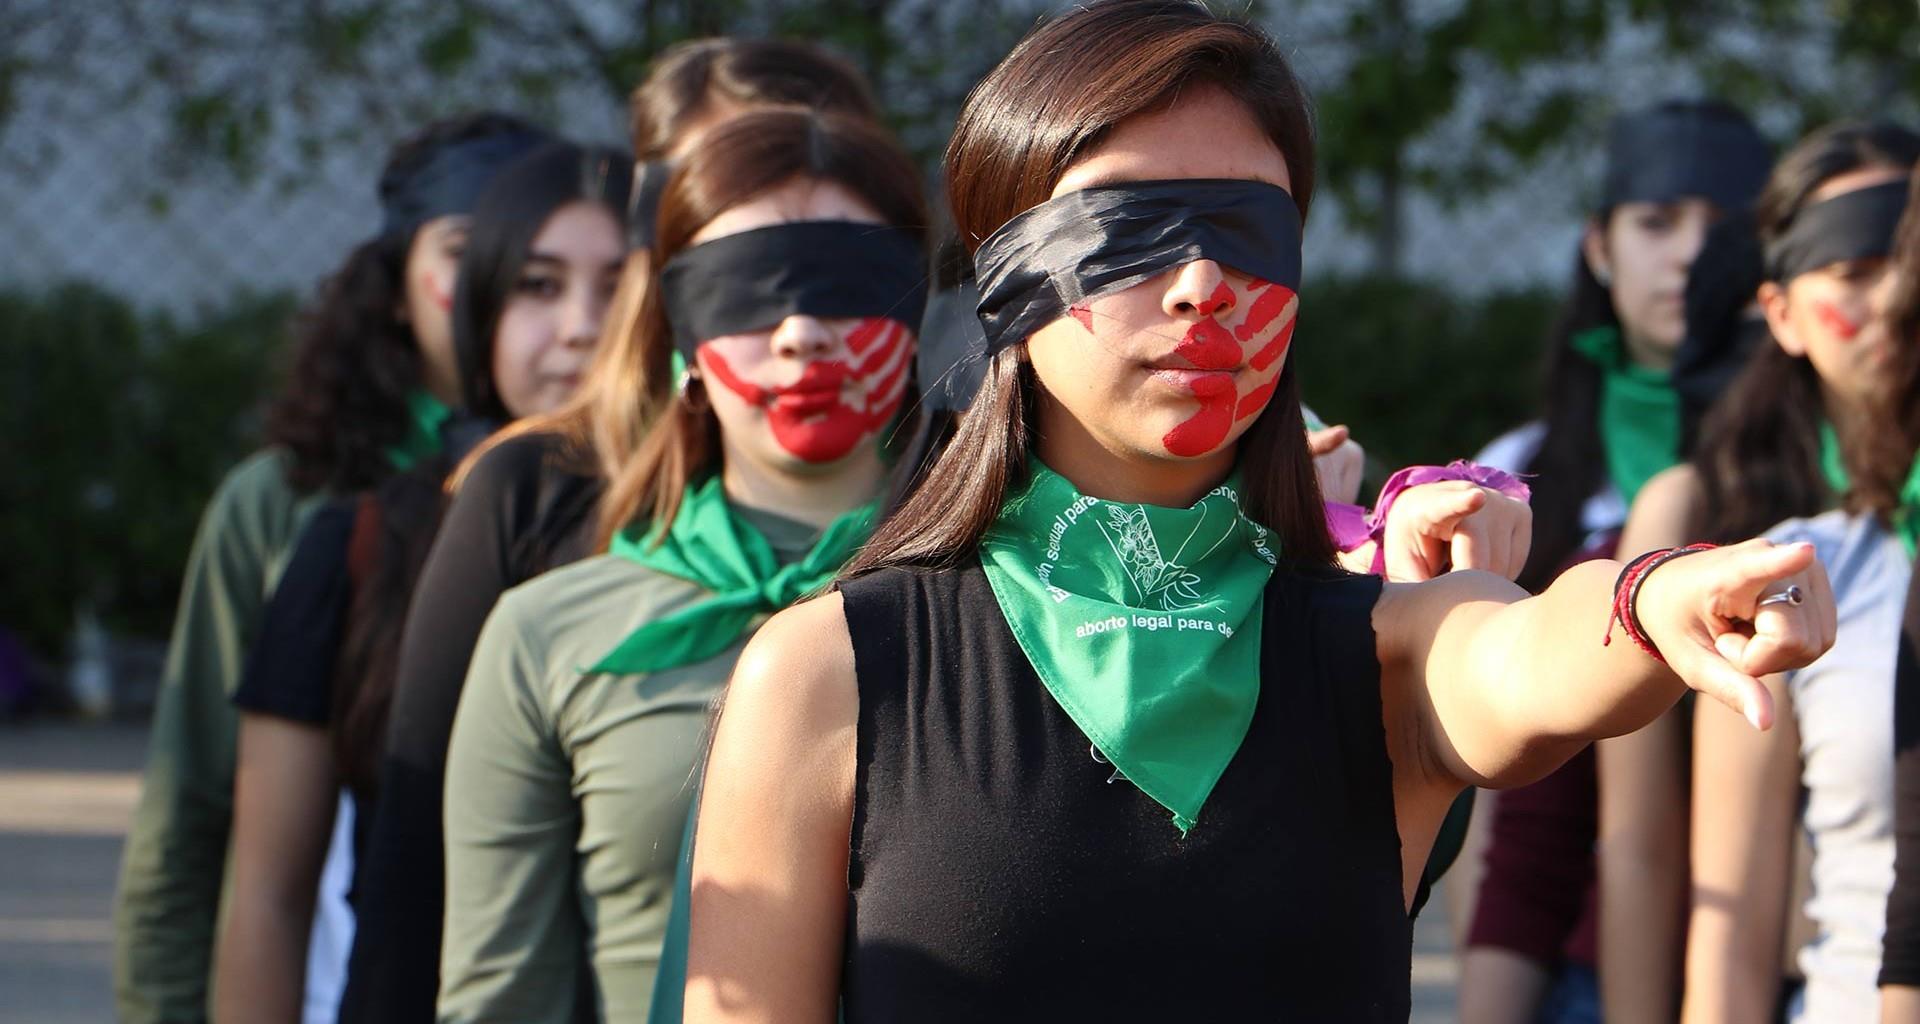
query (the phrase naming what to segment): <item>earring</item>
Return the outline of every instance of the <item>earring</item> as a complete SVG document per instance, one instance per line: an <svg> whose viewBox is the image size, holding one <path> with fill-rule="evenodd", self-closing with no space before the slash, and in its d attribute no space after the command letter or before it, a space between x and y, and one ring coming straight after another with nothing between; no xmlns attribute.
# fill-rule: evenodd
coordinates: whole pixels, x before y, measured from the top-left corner
<svg viewBox="0 0 1920 1024"><path fill-rule="evenodd" d="M1598 283L1604 288L1611 288L1611 275L1609 270L1605 268L1595 268L1593 271L1594 276Z"/></svg>

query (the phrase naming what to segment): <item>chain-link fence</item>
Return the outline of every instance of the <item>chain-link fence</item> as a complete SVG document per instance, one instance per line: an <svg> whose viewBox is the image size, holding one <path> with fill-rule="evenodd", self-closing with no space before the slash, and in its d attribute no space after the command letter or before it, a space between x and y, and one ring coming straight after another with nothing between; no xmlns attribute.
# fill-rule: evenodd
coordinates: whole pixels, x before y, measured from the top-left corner
<svg viewBox="0 0 1920 1024"><path fill-rule="evenodd" d="M529 5L497 0L375 0L353 5L260 4L254 0L128 0L108 5L16 0L0 7L0 329L0 346L82 353L104 368L201 336L193 361L233 360L223 391L180 378L80 382L61 394L49 378L10 381L8 469L37 482L0 513L0 549L44 549L49 521L158 522L127 560L156 562L163 580L187 547L192 511L146 509L158 491L94 470L89 445L175 445L172 464L203 493L257 435L248 416L268 388L289 307L260 297L303 298L377 222L373 185L387 146L431 115L489 105L528 114L575 139L613 141L625 134L624 94L666 42L721 31L823 39L865 68L900 135L933 175L942 143L967 89L1052 2L1045 0L648 0L559 0ZM1314 360L1306 385L1388 459L1459 455L1528 410L1531 348L1571 267L1583 209L1598 179L1600 130L1610 112L1671 97L1728 91L1780 142L1833 113L1909 114L1920 90L1904 47L1920 38L1912 6L1765 0L1736 4L1592 0L1484 5L1452 0L1264 0L1245 8L1274 31L1321 104L1321 190L1309 225L1302 361ZM149 408L148 426L61 443L39 428L49 419L98 415L128 404ZM59 620L78 602L116 603L125 590L88 577L45 587ZM202 446L156 438L188 406L225 411ZM7 556L0 590L32 592L22 560ZM159 585L141 588L146 628L165 619ZM1424 340L1458 366L1420 362ZM220 346L201 337L222 329L247 336Z"/></svg>

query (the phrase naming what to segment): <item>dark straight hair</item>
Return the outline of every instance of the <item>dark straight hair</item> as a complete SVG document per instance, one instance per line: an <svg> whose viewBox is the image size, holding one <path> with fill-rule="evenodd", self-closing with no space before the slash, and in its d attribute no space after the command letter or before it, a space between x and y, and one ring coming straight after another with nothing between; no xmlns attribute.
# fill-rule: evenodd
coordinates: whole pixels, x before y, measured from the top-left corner
<svg viewBox="0 0 1920 1024"><path fill-rule="evenodd" d="M1533 538L1529 558L1517 582L1530 591L1539 592L1579 553L1587 534L1583 519L1584 506L1606 481L1605 450L1599 427L1602 369L1572 347L1573 338L1599 327L1621 328L1609 289L1593 274L1581 246L1576 246L1567 299L1552 327L1543 364L1541 417L1546 430L1540 446L1526 467L1532 488ZM1744 113L1722 101L1672 101L1660 104L1653 111L1691 111L1749 125ZM1589 227L1606 232L1617 205L1603 198L1589 219ZM1609 153L1609 164L1618 163L1626 154ZM1667 454L1678 459L1680 451Z"/></svg>
<svg viewBox="0 0 1920 1024"><path fill-rule="evenodd" d="M389 479L357 501L355 574L336 673L330 727L336 759L344 776L365 792L375 786L408 606L444 512L443 481L463 452L447 451ZM615 151L555 142L527 154L499 172L476 203L467 246L462 256L452 313L453 332L467 414L495 422L509 418L492 379L492 340L538 233L555 211L574 202L599 203L618 224L623 221L631 175L629 158Z"/></svg>
<svg viewBox="0 0 1920 1024"><path fill-rule="evenodd" d="M1828 418L1817 372L1807 359L1790 355L1775 342L1762 345L1703 420L1699 447L1692 460L1704 490L1703 512L1697 525L1704 540L1731 541L1759 535L1785 519L1818 514L1841 500L1853 511L1865 510L1857 500L1832 493L1821 465L1819 427ZM1755 206L1756 225L1763 245L1781 236L1824 183L1843 174L1876 166L1911 168L1920 157L1920 135L1888 122L1842 122L1815 131L1781 158ZM1842 421L1838 423L1850 470L1863 483L1872 475L1859 472L1856 437L1884 432L1885 425Z"/></svg>
<svg viewBox="0 0 1920 1024"><path fill-rule="evenodd" d="M971 92L947 151L945 177L956 231L968 255L1011 218L1045 201L1073 160L1097 146L1116 125L1130 117L1168 107L1186 87L1214 86L1239 100L1280 150L1291 175L1294 201L1305 218L1314 185L1314 135L1308 98L1272 38L1243 20L1215 15L1200 3L1177 0L1105 0L1077 8L1036 28ZM847 575L892 565L945 566L970 556L1026 468L1036 382L1021 343L997 353L952 438L897 511L883 522ZM1278 533L1283 557L1298 567L1331 567L1334 551L1305 437L1294 361L1287 361L1269 405L1238 443L1248 515Z"/></svg>
<svg viewBox="0 0 1920 1024"><path fill-rule="evenodd" d="M476 203L472 229L462 256L451 316L455 352L459 362L466 411L500 423L512 418L501 402L492 374L492 353L499 320L513 294L539 232L554 212L576 201L601 205L623 226L632 179L630 157L611 149L557 142L534 151L500 171Z"/></svg>
<svg viewBox="0 0 1920 1024"><path fill-rule="evenodd" d="M289 481L301 493L322 490L344 493L372 486L392 472L387 449L404 438L408 429L408 395L422 384L423 368L417 338L396 312L405 302L405 270L413 235L384 234L364 242L322 283L315 300L295 321L293 356L287 383L269 406L266 418L267 440L290 453ZM425 167L449 147L489 136L538 134L539 129L520 119L500 113L482 112L435 122L396 145L383 169L381 181L403 178Z"/></svg>

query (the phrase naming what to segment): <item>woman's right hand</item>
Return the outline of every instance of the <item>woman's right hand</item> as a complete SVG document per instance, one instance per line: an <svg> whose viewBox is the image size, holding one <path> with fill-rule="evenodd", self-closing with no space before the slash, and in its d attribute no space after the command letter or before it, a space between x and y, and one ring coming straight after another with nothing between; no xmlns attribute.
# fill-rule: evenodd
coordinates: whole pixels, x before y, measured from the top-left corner
<svg viewBox="0 0 1920 1024"><path fill-rule="evenodd" d="M1772 699L1759 677L1807 666L1827 651L1834 642L1837 629L1834 595L1811 544L1774 545L1764 540L1751 541L1676 558L1649 571L1641 585L1636 609L1642 628L1676 675L1689 687L1713 697L1742 715L1757 729L1769 729L1773 719ZM1784 592L1798 586L1802 603L1762 602L1768 596Z"/></svg>

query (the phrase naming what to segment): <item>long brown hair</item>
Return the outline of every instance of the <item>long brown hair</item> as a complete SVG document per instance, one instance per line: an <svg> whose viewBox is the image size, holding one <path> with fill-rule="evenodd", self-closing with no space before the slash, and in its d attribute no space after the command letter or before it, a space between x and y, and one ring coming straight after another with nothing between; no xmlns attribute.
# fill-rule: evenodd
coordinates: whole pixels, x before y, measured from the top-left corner
<svg viewBox="0 0 1920 1024"><path fill-rule="evenodd" d="M1199 3L1176 0L1107 0L1075 9L1035 29L972 91L947 150L945 175L956 232L969 254L1007 221L1046 200L1067 168L1128 117L1167 107L1188 86L1213 85L1240 100L1288 162L1296 205L1305 217L1314 187L1314 139L1309 101L1285 59L1269 36L1244 21L1215 15ZM882 523L847 575L893 565L943 566L970 555L1025 470L1036 383L1022 343L997 353L953 437L901 508ZM1335 555L1304 434L1294 363L1288 361L1269 405L1238 443L1249 516L1278 532L1286 559L1298 566L1330 566Z"/></svg>
<svg viewBox="0 0 1920 1024"><path fill-rule="evenodd" d="M746 113L712 130L669 179L661 197L653 259L662 267L707 223L726 210L798 178L840 184L876 209L887 223L925 237L927 212L913 162L883 130L868 119L785 109ZM643 291L635 330L614 344L633 368L625 378L627 398L648 425L627 458L611 467L598 515L598 542L603 547L618 530L643 518L663 528L673 520L686 486L711 468L719 452L719 427L697 379L678 391L670 374L672 338L661 290L648 285Z"/></svg>
<svg viewBox="0 0 1920 1024"><path fill-rule="evenodd" d="M1897 231L1891 267L1896 277L1883 325L1890 343L1896 346L1894 369L1885 390L1877 395L1866 424L1842 424L1858 442L1849 446L1852 490L1848 496L1849 507L1888 518L1901 503L1901 491L1911 473L1920 444L1920 175L1914 177L1907 208Z"/></svg>
<svg viewBox="0 0 1920 1024"><path fill-rule="evenodd" d="M1821 466L1819 429L1831 412L1825 408L1818 373L1807 359L1790 355L1776 343L1761 346L1702 422L1700 445L1692 460L1705 494L1698 528L1705 539L1723 542L1759 535L1785 519L1817 514L1841 499L1850 512L1870 510L1858 485L1852 497L1832 494ZM1842 122L1814 132L1782 157L1756 203L1755 220L1763 244L1785 233L1821 185L1839 175L1872 166L1911 167L1920 156L1920 135L1886 122ZM1848 441L1862 434L1856 423L1840 422L1842 437ZM1850 453L1849 469L1864 480ZM1847 442L1843 447L1853 453L1860 446Z"/></svg>
<svg viewBox="0 0 1920 1024"><path fill-rule="evenodd" d="M664 159L691 126L705 119L719 102L747 108L794 107L876 120L879 113L867 84L854 67L815 45L800 42L714 38L682 42L664 50L629 99L631 139L636 159ZM609 306L593 361L574 398L553 412L520 420L497 433L465 460L450 478L449 488L457 488L480 456L505 440L529 434L556 435L568 470L609 480L635 455L652 416L660 409L635 400L636 384L643 372L638 341L655 253L631 252Z"/></svg>

